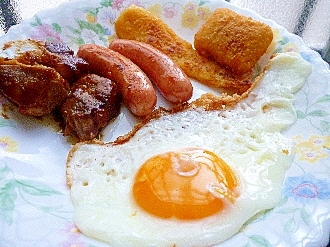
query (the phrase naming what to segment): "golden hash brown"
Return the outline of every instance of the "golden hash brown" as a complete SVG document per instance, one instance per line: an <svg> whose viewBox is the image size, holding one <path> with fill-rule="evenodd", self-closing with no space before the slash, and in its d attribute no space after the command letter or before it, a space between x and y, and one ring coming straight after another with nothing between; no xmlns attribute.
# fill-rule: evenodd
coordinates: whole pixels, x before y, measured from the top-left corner
<svg viewBox="0 0 330 247"><path fill-rule="evenodd" d="M158 49L170 57L188 76L197 80L206 85L214 87L219 87L229 89L231 92L240 93L244 92L252 85L249 79L236 76L231 72L210 59L200 56L190 43L181 38L165 23L159 18L142 8L138 7L132 5L122 12L115 23L115 30L118 38L134 40L147 43Z"/></svg>
<svg viewBox="0 0 330 247"><path fill-rule="evenodd" d="M242 74L251 70L265 52L272 41L273 37L272 29L267 25L261 22L252 19L252 18L241 15L227 8L220 8L215 10L207 21L206 21L195 35L194 40L194 46L200 55L210 58L223 65L235 73Z"/></svg>

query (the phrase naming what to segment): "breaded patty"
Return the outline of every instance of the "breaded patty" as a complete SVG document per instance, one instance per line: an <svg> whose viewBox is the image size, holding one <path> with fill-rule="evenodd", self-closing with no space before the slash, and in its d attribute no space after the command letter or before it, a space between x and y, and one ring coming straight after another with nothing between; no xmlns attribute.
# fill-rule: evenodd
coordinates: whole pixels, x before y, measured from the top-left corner
<svg viewBox="0 0 330 247"><path fill-rule="evenodd" d="M197 50L200 55L210 58L223 65L235 73L240 74L246 73L252 69L263 54L265 53L273 38L273 33L271 28L267 25L261 22L252 19L252 18L241 15L227 8L220 8L215 10L208 20L203 25L195 35L194 42L195 49Z"/></svg>
<svg viewBox="0 0 330 247"><path fill-rule="evenodd" d="M131 6L124 10L115 22L115 30L118 37L122 39L128 39L135 40L147 43L158 49L167 55L190 77L195 79L208 86L217 87L228 89L232 92L241 93L246 91L251 85L251 83L249 79L244 78L233 75L233 73L207 58L200 56L192 46L192 44L181 38L165 23L162 20L141 7Z"/></svg>

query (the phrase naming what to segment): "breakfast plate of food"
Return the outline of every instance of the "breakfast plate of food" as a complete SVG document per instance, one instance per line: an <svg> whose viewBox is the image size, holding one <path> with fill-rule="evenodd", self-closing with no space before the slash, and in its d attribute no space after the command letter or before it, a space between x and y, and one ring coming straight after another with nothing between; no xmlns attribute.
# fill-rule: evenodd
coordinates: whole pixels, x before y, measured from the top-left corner
<svg viewBox="0 0 330 247"><path fill-rule="evenodd" d="M43 11L13 27L0 38L0 88L1 92L0 147L0 247L25 246L162 246L166 247L193 246L259 246L326 246L329 240L330 226L330 86L330 66L315 52L306 46L302 40L274 22L250 10L240 8L225 1L179 0L142 1L138 0L72 0L55 8Z"/></svg>

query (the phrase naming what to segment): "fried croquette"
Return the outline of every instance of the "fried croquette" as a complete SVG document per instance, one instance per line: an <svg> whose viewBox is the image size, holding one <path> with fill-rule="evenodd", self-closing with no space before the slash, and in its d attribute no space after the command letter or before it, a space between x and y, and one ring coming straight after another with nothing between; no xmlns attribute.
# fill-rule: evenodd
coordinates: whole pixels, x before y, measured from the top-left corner
<svg viewBox="0 0 330 247"><path fill-rule="evenodd" d="M195 35L194 40L194 46L200 55L213 59L217 62L225 66L233 72L239 74L243 74L251 70L266 51L268 47L271 43L273 38L273 34L272 30L268 25L237 13L227 8L220 8L215 10L206 22L202 26Z"/></svg>
<svg viewBox="0 0 330 247"><path fill-rule="evenodd" d="M160 19L145 9L132 5L123 11L116 21L115 24L115 30L118 38L125 39L135 40L149 44L166 54L191 78L193 78L208 86L217 87L226 89L230 92L240 94L246 91L251 85L251 81L247 78L236 76L231 72L210 59L200 56L197 51L193 48L192 44L181 38L165 23Z"/></svg>

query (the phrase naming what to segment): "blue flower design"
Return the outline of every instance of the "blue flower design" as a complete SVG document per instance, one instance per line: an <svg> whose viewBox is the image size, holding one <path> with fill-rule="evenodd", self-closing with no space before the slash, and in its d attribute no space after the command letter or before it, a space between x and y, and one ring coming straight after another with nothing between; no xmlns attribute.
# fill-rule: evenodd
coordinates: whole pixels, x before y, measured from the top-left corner
<svg viewBox="0 0 330 247"><path fill-rule="evenodd" d="M309 61L307 62L312 62L313 57L314 59L314 54L310 52L300 52L300 54L304 60Z"/></svg>
<svg viewBox="0 0 330 247"><path fill-rule="evenodd" d="M288 197L292 197L297 200L306 203L312 200L318 199L323 200L330 199L330 181L323 179L319 179L315 178L312 174L303 174L305 175L294 177L289 177L285 180L284 187L284 194Z"/></svg>

